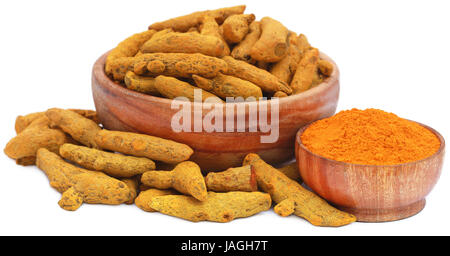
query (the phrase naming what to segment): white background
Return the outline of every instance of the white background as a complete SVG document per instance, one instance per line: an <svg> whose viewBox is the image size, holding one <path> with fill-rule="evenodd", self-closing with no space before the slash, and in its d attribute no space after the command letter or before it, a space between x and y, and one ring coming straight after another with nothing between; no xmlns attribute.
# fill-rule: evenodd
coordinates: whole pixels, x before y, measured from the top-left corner
<svg viewBox="0 0 450 256"><path fill-rule="evenodd" d="M257 17L270 16L281 21L290 29L307 35L311 43L335 60L341 70L341 93L338 110L353 108L377 108L396 113L400 116L427 124L440 131L445 138L449 138L449 104L450 8L448 1L274 1L113 1L0 1L0 32L1 112L0 141L2 148L14 134L14 122L17 115L44 110L51 107L94 109L90 84L92 65L99 56L133 33L144 31L150 23L195 11L247 3L247 12L255 13ZM0 158L0 234L57 235L401 235L413 235L450 234L448 215L450 211L448 197L450 193L449 168L447 160L440 180L427 199L427 206L420 214L405 220L379 224L356 223L340 228L325 228L315 227L295 216L280 218L271 210L250 218L236 220L228 224L210 223L193 223L156 213L146 213L134 206L122 206L84 205L76 212L63 211L57 203L61 195L50 187L46 176L35 167L21 167L2 154Z"/></svg>

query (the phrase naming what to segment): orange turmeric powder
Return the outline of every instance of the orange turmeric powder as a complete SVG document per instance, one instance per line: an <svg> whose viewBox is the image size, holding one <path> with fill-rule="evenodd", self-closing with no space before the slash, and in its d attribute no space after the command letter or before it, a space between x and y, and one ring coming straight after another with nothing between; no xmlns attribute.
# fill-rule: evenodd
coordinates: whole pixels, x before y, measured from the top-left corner
<svg viewBox="0 0 450 256"><path fill-rule="evenodd" d="M334 116L316 122L309 126L303 133L301 137L302 142L311 152L333 160L356 164L377 165L393 165L415 161L427 158L436 152L440 146L440 141L432 132L419 124L399 117L393 113L389 113L376 109L368 109L364 110L352 109L353 110L342 111Z"/></svg>

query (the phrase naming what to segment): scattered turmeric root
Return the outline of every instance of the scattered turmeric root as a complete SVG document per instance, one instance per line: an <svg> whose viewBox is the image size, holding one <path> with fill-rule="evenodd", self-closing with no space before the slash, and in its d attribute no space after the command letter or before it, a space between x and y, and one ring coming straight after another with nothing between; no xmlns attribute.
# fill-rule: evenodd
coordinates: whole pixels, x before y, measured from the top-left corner
<svg viewBox="0 0 450 256"><path fill-rule="evenodd" d="M204 221L225 222L229 222L237 218L242 218L251 216L263 211L270 209L271 205L271 199L268 194L259 192L234 192L222 193L208 192L208 196L206 201L199 201L190 196L180 195L170 195L154 197L149 204L149 207L161 213L185 219L193 222Z"/></svg>
<svg viewBox="0 0 450 256"><path fill-rule="evenodd" d="M59 152L62 157L90 170L94 170L103 172L111 176L119 178L127 178L144 173L147 171L155 169L155 163L151 160L146 158L140 157L126 156L119 154L106 152L99 150L71 144L65 144L60 147Z"/></svg>
<svg viewBox="0 0 450 256"><path fill-rule="evenodd" d="M139 192L139 180L136 178L138 177L132 177L130 178L126 178L120 179L122 182L126 184L130 191L130 199L124 203L129 205L135 203L135 199L136 199Z"/></svg>
<svg viewBox="0 0 450 256"><path fill-rule="evenodd" d="M160 196L172 195L176 195L178 194L176 191L172 190L163 190L150 188L144 191L140 192L138 196L135 200L135 203L137 207L145 211L150 212L155 212L157 211L153 209L149 206L153 198Z"/></svg>
<svg viewBox="0 0 450 256"><path fill-rule="evenodd" d="M301 178L297 162L293 162L293 163L286 165L282 167L278 168L278 170L289 178L298 182L301 183Z"/></svg>
<svg viewBox="0 0 450 256"><path fill-rule="evenodd" d="M18 134L26 128L35 120L42 117L46 116L45 111L43 112L37 112L28 114L24 116L19 115L16 119L15 124L15 130L17 134ZM68 109L75 112L89 119L90 119L98 124L100 123L100 121L97 115L96 111L91 110L77 109Z"/></svg>
<svg viewBox="0 0 450 256"><path fill-rule="evenodd" d="M205 181L203 177L199 166L193 162L187 161L179 164L171 171L150 171L143 174L141 178L141 182L145 185L156 188L161 189L166 189L173 188L178 191L184 194L191 195L198 200L203 201L207 200L207 191Z"/></svg>
<svg viewBox="0 0 450 256"><path fill-rule="evenodd" d="M18 115L15 122L15 128L16 134L18 134L22 132L24 130L35 120L42 117L45 117L45 112L34 112L36 113L31 113L24 116Z"/></svg>
<svg viewBox="0 0 450 256"><path fill-rule="evenodd" d="M31 165L35 164L36 157L36 153L39 148L46 148L53 152L58 152L60 146L70 141L64 132L58 129L53 129L49 127L50 122L48 118L44 115L39 114L39 117L33 121L15 137L8 142L4 150L5 154L9 157L16 160L16 163L20 165Z"/></svg>
<svg viewBox="0 0 450 256"><path fill-rule="evenodd" d="M74 112L80 115L93 121L97 124L100 124L101 122L98 116L96 111L92 110L78 109L67 109Z"/></svg>
<svg viewBox="0 0 450 256"><path fill-rule="evenodd" d="M228 97L234 97L232 98L241 97L245 98L252 97L258 99L263 96L262 92L260 88L254 84L248 81L237 78L238 77L224 75L219 73L215 78L211 79L204 78L196 75L192 76L197 86L222 98L222 99L226 99Z"/></svg>
<svg viewBox="0 0 450 256"><path fill-rule="evenodd" d="M289 198L282 201L274 207L274 212L283 217L286 217L291 215L295 213L296 201L291 198Z"/></svg>
<svg viewBox="0 0 450 256"><path fill-rule="evenodd" d="M66 162L56 154L51 152L44 148L40 148L37 153L36 165L45 172L50 182L50 185L58 191L63 193L59 205L64 209L73 211L79 208L82 203L97 204L107 204L114 205L121 204L128 201L132 197L130 190L125 183L99 172L90 171L76 167Z"/></svg>
<svg viewBox="0 0 450 256"><path fill-rule="evenodd" d="M188 31L192 27L194 27L201 23L202 18L207 15L213 17L221 25L227 17L234 14L242 14L245 10L246 6L244 5L237 6L224 8L219 9L196 12L186 15L170 19L162 22L158 22L153 24L149 26L149 29L161 30L169 28L173 29L175 31L184 32Z"/></svg>
<svg viewBox="0 0 450 256"><path fill-rule="evenodd" d="M324 200L318 196L302 187L300 184L290 179L273 167L264 162L257 154L248 154L244 160L244 165L251 165L256 174L258 185L262 190L268 192L276 203L281 205L276 206L276 212L282 216L286 216L292 213L307 220L312 224L318 226L341 226L349 224L356 221L356 217L350 214L338 210L331 206Z"/></svg>
<svg viewBox="0 0 450 256"><path fill-rule="evenodd" d="M59 127L65 132L71 135L73 139L89 147L98 148L98 147L95 141L95 136L97 132L101 130L97 123L74 112L73 111L55 108L47 110L46 115L49 119L52 126Z"/></svg>
<svg viewBox="0 0 450 256"><path fill-rule="evenodd" d="M206 185L209 190L217 192L242 191L250 192L257 191L257 186L255 173L249 165L241 167L230 168L225 171L221 172L212 172L208 173L205 179Z"/></svg>
<svg viewBox="0 0 450 256"><path fill-rule="evenodd" d="M101 148L123 153L128 155L139 156L168 163L178 163L187 160L193 154L193 150L188 146L177 142L156 137L148 135L126 132L102 130L97 133L95 140L96 142Z"/></svg>

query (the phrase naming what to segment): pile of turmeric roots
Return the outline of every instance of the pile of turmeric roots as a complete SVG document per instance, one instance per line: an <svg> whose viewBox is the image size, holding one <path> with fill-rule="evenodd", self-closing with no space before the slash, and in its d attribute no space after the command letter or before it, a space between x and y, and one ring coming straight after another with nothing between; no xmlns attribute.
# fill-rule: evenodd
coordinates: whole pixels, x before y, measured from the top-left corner
<svg viewBox="0 0 450 256"><path fill-rule="evenodd" d="M356 220L353 215L335 209L322 199L300 185L298 168L293 164L277 169L266 163L256 154L248 154L241 165L221 172L211 172L204 176L199 166L188 159L194 152L189 146L173 141L148 135L103 129L100 124L95 111L85 110L52 108L48 110L17 117L15 126L17 134L5 147L4 152L18 164L25 165L37 165L47 176L52 187L62 194L59 204L63 209L73 211L78 209L83 203L116 205L121 204L135 204L144 211L152 212L156 211L192 221L203 221L228 222L236 218L247 217L271 209L272 201L276 203L274 211L281 216L297 215L318 226L343 226Z"/></svg>
<svg viewBox="0 0 450 256"><path fill-rule="evenodd" d="M303 34L298 35L276 20L269 17L256 21L254 14L244 14L245 5L197 12L150 25L148 30L131 36L123 41L109 53L106 60L105 71L108 76L132 90L151 95L173 99L179 97L184 97L192 101L194 100L194 89L201 89L204 102L208 97L220 102L228 97L238 98L285 97L289 95L301 93L322 83L333 71L333 64L320 58L318 49L311 46Z"/></svg>

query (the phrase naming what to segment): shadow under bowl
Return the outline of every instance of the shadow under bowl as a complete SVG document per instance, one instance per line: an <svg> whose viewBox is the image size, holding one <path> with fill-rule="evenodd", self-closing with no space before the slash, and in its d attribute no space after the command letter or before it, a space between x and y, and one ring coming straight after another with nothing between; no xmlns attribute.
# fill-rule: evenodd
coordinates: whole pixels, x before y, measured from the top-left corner
<svg viewBox="0 0 450 256"><path fill-rule="evenodd" d="M271 143L261 143L261 136L271 133L262 132L259 123L256 128L257 132L249 132L249 128L254 128L249 123L249 108L257 108L259 113L260 102L240 103L227 103L222 105L224 114L230 108L235 110L231 117L236 125L237 120L246 120L245 132L208 132L203 130L199 132L194 132L194 120L191 124L191 131L175 132L171 125L172 117L181 110L172 108L173 100L144 94L130 90L115 82L106 75L104 69L107 53L105 53L94 64L92 76L92 92L97 113L105 129L143 133L172 140L189 145L195 152L191 158L205 171L223 170L230 167L241 166L244 156L250 153L257 153L266 161L271 164L278 164L294 159L294 147L295 135L299 128L316 120L328 117L334 114L337 106L339 91L339 72L335 63L327 55L321 54L322 58L331 62L334 67L333 73L323 83L303 93L279 99L278 110L278 139ZM194 117L194 112L203 118L211 111L210 104L189 103L191 110L191 121ZM244 113L238 113L237 108L243 104L249 105ZM225 131L226 117L231 118L228 113L222 117L223 129ZM267 113L271 112L272 106L269 104ZM272 119L271 114L267 119L270 124Z"/></svg>
<svg viewBox="0 0 450 256"><path fill-rule="evenodd" d="M298 132L296 139L296 157L301 176L305 183L316 193L342 210L354 214L359 222L382 222L403 219L415 215L425 207L425 199L439 179L441 172L444 158L445 144L444 138L435 130L425 125L419 123L438 137L441 144L439 150L432 155L424 159L412 162L395 165L364 165L335 161L313 153L302 144L301 135L309 126L302 127Z"/></svg>

